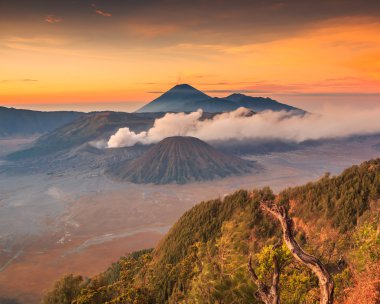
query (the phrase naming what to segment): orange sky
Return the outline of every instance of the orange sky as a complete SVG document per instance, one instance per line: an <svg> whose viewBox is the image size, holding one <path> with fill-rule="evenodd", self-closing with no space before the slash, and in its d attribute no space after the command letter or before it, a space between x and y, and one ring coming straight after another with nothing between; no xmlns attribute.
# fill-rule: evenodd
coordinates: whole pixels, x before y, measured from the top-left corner
<svg viewBox="0 0 380 304"><path fill-rule="evenodd" d="M58 15L41 13L26 20L11 19L0 21L0 104L9 106L58 105L75 106L86 103L115 104L129 101L132 108L139 102L148 102L177 83L188 83L212 95L221 96L237 91L253 95L276 97L282 101L308 107L307 103L317 103L326 100L369 100L378 101L380 93L380 18L365 15L324 17L308 22L300 22L288 30L258 30L254 35L242 27L231 30L220 29L202 24L197 33L191 32L192 24L183 24L179 21L170 23L154 21L143 23L118 16L117 23L110 9L104 10L95 6L91 18L99 16L101 24L93 33L88 28L97 20L79 24ZM252 30L263 28L253 23ZM233 34L242 36L235 40ZM279 5L277 11L284 7ZM222 22L218 19L212 22Z"/></svg>

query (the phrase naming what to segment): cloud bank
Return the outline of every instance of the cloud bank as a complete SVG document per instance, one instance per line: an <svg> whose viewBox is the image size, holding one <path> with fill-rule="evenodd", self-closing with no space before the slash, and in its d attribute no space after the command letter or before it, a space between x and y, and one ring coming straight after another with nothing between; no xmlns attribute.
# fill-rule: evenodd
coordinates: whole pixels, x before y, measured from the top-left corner
<svg viewBox="0 0 380 304"><path fill-rule="evenodd" d="M115 134L111 136L107 144L108 148L129 147L138 144L152 144L170 136L193 136L206 141L224 141L233 140L278 139L299 142L307 140L313 140L342 137L353 135L380 133L380 109L341 108L329 109L323 114L307 114L302 116L287 112L277 112L267 111L254 115L250 115L250 109L240 108L232 112L217 115L210 119L202 120L202 110L191 113L169 113L155 121L154 126L146 132L136 133L127 128L121 128Z"/></svg>

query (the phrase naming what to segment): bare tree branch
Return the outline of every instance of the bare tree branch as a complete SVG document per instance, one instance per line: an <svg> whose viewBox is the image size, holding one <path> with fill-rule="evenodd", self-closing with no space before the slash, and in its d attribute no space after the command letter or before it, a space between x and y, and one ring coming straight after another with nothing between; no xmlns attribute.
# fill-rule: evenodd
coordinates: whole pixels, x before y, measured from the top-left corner
<svg viewBox="0 0 380 304"><path fill-rule="evenodd" d="M284 207L276 205L271 201L263 201L260 205L263 210L269 213L280 222L283 232L283 239L285 243L295 259L313 271L314 274L318 277L321 295L320 300L320 304L332 304L334 300L333 301L334 284L332 278L326 268L319 259L307 253L302 249L294 238L293 229L293 221L289 216L287 211Z"/></svg>

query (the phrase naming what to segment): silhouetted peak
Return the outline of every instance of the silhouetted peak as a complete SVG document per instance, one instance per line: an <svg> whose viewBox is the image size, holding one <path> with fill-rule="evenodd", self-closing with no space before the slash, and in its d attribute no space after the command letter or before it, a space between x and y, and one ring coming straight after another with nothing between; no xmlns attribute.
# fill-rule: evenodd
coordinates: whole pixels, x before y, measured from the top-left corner
<svg viewBox="0 0 380 304"><path fill-rule="evenodd" d="M200 94L198 93L204 94L201 91L188 84L179 84L175 86L168 91L166 92L169 93L183 93L190 94L195 93Z"/></svg>

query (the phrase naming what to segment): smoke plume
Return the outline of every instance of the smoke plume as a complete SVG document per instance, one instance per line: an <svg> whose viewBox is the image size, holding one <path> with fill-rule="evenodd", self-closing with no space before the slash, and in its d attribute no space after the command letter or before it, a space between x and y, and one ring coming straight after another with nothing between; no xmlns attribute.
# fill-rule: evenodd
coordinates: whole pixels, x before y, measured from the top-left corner
<svg viewBox="0 0 380 304"><path fill-rule="evenodd" d="M294 113L265 111L255 115L250 115L251 111L243 107L231 112L219 114L210 119L202 119L202 110L191 113L169 113L155 121L154 126L146 132L136 133L127 128L120 128L109 140L107 146L111 148L132 146L137 143L144 144L155 143L169 136L192 136L207 141L225 141L233 139L245 140L254 139L279 139L300 142L307 140L313 140L342 137L353 135L380 133L380 109L340 109L329 109L323 114L316 114L294 115Z"/></svg>

